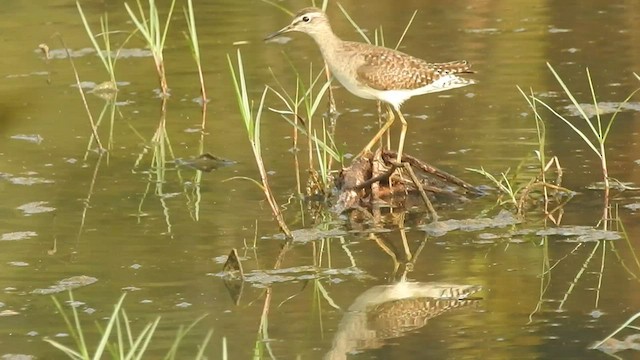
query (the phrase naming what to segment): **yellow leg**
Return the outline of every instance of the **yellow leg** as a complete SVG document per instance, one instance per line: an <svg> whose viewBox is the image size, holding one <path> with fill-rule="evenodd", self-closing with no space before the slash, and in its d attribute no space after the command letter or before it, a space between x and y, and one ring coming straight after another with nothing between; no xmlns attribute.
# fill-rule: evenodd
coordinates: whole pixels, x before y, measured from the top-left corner
<svg viewBox="0 0 640 360"><path fill-rule="evenodd" d="M397 155L397 162L400 163L402 159L402 155L404 146L405 139L407 128L407 123L402 114L399 108L396 108L396 112L397 112L399 117L402 124L402 126L399 141L399 145Z"/></svg>
<svg viewBox="0 0 640 360"><path fill-rule="evenodd" d="M395 119L393 112L388 104L387 106L388 118L386 122L380 129L378 132L370 141L359 154L358 157L363 155L367 152L371 151L371 149L380 139L393 123Z"/></svg>

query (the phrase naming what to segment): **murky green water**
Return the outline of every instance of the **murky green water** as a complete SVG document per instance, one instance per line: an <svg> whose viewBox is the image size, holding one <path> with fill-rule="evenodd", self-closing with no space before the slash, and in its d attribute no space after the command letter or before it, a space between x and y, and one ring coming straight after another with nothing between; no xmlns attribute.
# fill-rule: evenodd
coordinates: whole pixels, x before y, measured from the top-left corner
<svg viewBox="0 0 640 360"><path fill-rule="evenodd" d="M242 50L251 96L257 101L265 84L276 86L275 78L292 91L296 83L287 57L306 75L311 61L316 72L321 68L320 54L307 36L294 34L288 44L262 43L263 36L284 26L290 18L265 2L199 1L196 5L209 102L204 136L198 131L202 122L197 71L182 32L187 28L179 8L169 33L165 58L171 96L166 108L166 132L175 158L186 158L206 151L238 163L203 175L171 165L159 178L148 146L162 118L154 65L138 38L126 45L131 55L118 61L116 77L122 83L113 124L106 116L98 130L108 153L99 158L90 142L91 132L70 64L55 33L61 34L74 57L82 81L100 83L108 78L89 43L73 2L60 0L41 5L24 0L1 4L0 36L3 52L0 63L0 190L4 196L0 206L0 354L28 354L43 360L65 357L42 339L47 337L71 344L68 332L50 297L33 290L48 288L61 280L84 275L98 280L73 292L90 341L98 335L93 323L107 317L123 291L128 292L124 305L136 330L159 315L162 319L147 358L164 357L178 329L207 314L183 340L181 358L192 358L209 330L214 330L206 355L219 359L224 336L232 359L260 358L299 359L331 358L370 359L533 359L608 358L587 346L611 333L640 309L639 266L634 257L640 232L637 209L638 191L612 192L611 205L617 208L629 240L578 241L578 236L545 235L540 208L533 208L524 223L466 231L457 229L435 237L424 227L430 221L422 212L387 214L379 224L357 222L295 201L296 184L291 147L291 125L267 110L263 120L263 155L278 202L286 205L285 218L292 229L334 229L334 236L291 246L273 273L283 241L269 239L279 231L258 187L244 180L223 181L236 176L259 178L237 108L226 57ZM515 87L532 88L564 115L569 104L544 63L551 62L583 102L589 102L589 89L584 69L589 66L600 102L620 102L640 84L632 73L640 71L640 5L632 1L512 2L378 2L341 1L357 22L371 33L382 25L387 43L395 44L414 10L419 12L400 49L433 62L465 58L473 63L479 85L409 100L402 109L410 123L405 151L474 183L487 185L489 181L464 169L482 167L495 174L517 166L537 149L533 114ZM399 333L383 320L377 332L353 325L351 343L341 343L353 312L346 311L367 291L386 284L394 277L393 260L383 249L403 255L403 235L412 254L419 253L408 276L411 281L483 286L473 304L441 304L444 311L431 313L425 325ZM558 156L564 170L563 185L579 193L565 206L562 226L596 226L603 210L602 192L587 189L600 178L598 159L565 124L547 114L547 153ZM637 99L633 99L629 110L620 114L606 143L611 176L636 187L640 182ZM338 89L335 93L339 112L336 134L340 150L356 154L375 132L375 104ZM131 31L122 2L87 1L82 4L96 30L99 16L108 10L111 29ZM472 202L442 209L443 220L496 216L494 193ZM248 278L239 293L230 293L220 275L224 257L237 247ZM335 31L344 38L361 40L334 3L329 5ZM96 121L106 102L90 94L89 106ZM46 62L37 46L47 43L55 57ZM276 96L268 96L268 107L282 107ZM534 163L528 161L524 173L535 174ZM618 354L625 358L639 358L633 350ZM282 6L295 10L299 3L285 1ZM260 332L264 303L269 312ZM118 42L127 35L113 35Z"/></svg>

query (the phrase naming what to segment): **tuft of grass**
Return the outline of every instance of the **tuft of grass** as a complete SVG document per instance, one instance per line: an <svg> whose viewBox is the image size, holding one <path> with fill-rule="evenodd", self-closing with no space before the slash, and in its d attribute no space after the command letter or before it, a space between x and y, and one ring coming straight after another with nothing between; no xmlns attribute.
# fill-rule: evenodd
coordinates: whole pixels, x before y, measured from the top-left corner
<svg viewBox="0 0 640 360"><path fill-rule="evenodd" d="M504 172L500 173L499 177L494 176L494 175L487 171L482 167L479 169L469 168L465 169L479 174L483 176L492 182L498 189L501 193L505 195L507 199L498 198L498 205L503 206L509 204L512 206L517 207L518 202L518 194L523 188L513 188L515 187L512 183L507 176L511 169L508 169Z"/></svg>
<svg viewBox="0 0 640 360"><path fill-rule="evenodd" d="M159 77L162 94L165 98L169 96L168 87L165 71L164 57L163 57L165 42L176 1L172 0L171 4L164 26L161 23L157 7L154 0L148 0L148 16L144 11L141 0L136 0L138 15L132 10L128 3L124 4L130 17L136 28L142 35L150 49L154 60L157 73Z"/></svg>
<svg viewBox="0 0 640 360"><path fill-rule="evenodd" d="M330 171L331 167L330 162L330 152L324 147L319 146L318 143L320 141L315 141L316 158L318 163L319 175L319 180L316 180L316 186L325 197L329 196L330 191L331 181ZM327 144L327 137L331 138L331 134L327 133L326 124L323 117L322 132L323 136L322 143ZM314 131L313 139L318 139L316 131Z"/></svg>
<svg viewBox="0 0 640 360"><path fill-rule="evenodd" d="M61 314L66 324L70 334L75 343L75 348L68 346L48 338L43 340L65 353L70 359L100 359L107 350L120 359L141 359L148 346L160 320L159 317L147 324L139 334L134 334L132 330L127 316L122 307L125 297L124 293L117 302L105 328L100 330L102 334L95 349L91 354L89 345L85 339L85 332L80 321L77 309L73 306L71 309L73 320L68 317L59 301L54 296L53 300L58 310ZM118 342L109 349L109 340L115 332ZM70 291L69 296L70 302L73 303L75 299ZM126 334L126 339L122 337Z"/></svg>
<svg viewBox="0 0 640 360"><path fill-rule="evenodd" d="M517 170L510 176L510 168L503 172L497 177L487 171L482 167L478 169L468 168L467 170L480 174L492 182L502 195L497 200L499 206L505 206L514 208L517 215L524 216L527 206L532 200L536 200L541 197L543 204L543 210L545 214L553 223L558 224L562 217L562 208L564 204L559 198L560 194L573 194L571 191L561 186L563 172L558 158L554 156L547 158L546 141L546 127L537 109L536 103L518 86L519 90L533 111L536 128L538 148L534 151L539 170L537 175L528 179L519 178L519 169L527 159L523 160ZM553 209L548 208L554 199L559 204ZM555 172L555 180L551 183L550 176ZM551 196L556 195L555 199ZM570 199L570 195L566 200Z"/></svg>
<svg viewBox="0 0 640 360"><path fill-rule="evenodd" d="M572 129L596 155L600 160L602 174L605 187L605 192L608 194L610 187L610 181L607 162L606 149L606 142L611 129L617 116L621 110L622 106L628 102L640 89L633 91L619 106L608 120L603 119L598 106L598 100L596 96L592 79L588 67L586 70L587 79L595 111L595 121L591 120L584 108L577 100L564 81L556 71L551 64L547 63L548 67L561 87L567 97L576 108L580 116L580 120L587 126L588 130L584 131L566 117L562 115L541 99L532 94L531 98L534 103L540 104L561 120Z"/></svg>
<svg viewBox="0 0 640 360"><path fill-rule="evenodd" d="M294 95L290 93L279 83L278 79L274 77L280 86L280 90L270 87L269 88L282 102L285 108L284 110L269 108L270 110L279 114L292 125L295 131L294 136L294 146L297 146L297 132L307 135L309 171L310 175L308 190L314 192L318 191L324 195L328 194L327 190L331 185L330 169L334 161L343 164L343 156L336 146L332 132L326 126L326 122L324 116L320 137L314 125L314 121L324 95L329 91L330 82L326 81L317 89L323 72L314 75L312 66L309 73L309 85L305 84L296 68L291 64L293 70L296 75L296 90ZM304 107L305 119L300 115L301 111L300 107ZM319 170L314 169L316 162Z"/></svg>
<svg viewBox="0 0 640 360"><path fill-rule="evenodd" d="M187 0L187 8L183 8L184 15L187 23L188 31L185 35L189 41L190 48L197 67L199 76L203 105L207 103L207 98L204 77L202 69L200 50L199 45L197 32L195 24L195 14L192 0Z"/></svg>
<svg viewBox="0 0 640 360"><path fill-rule="evenodd" d="M87 343L86 330L81 323L77 309L72 305L71 310L71 318L67 313L60 302L54 297L52 298L66 325L75 346L65 345L48 337L43 340L61 351L70 359L79 360L91 360L100 359L108 353L112 359L127 360L138 360L147 358L146 353L161 319L157 317L152 321L144 325L138 333L133 330L130 319L123 307L126 294L123 294L115 305L105 327L97 325L101 335L96 346ZM176 359L180 345L186 335L207 315L203 315L185 328L180 326L178 333L167 354L164 359ZM206 359L204 352L212 335L212 331L209 331L200 346L195 359ZM69 292L69 303L73 304L74 298L71 292ZM223 358L227 357L226 346L223 350Z"/></svg>
<svg viewBox="0 0 640 360"><path fill-rule="evenodd" d="M76 0L76 5L86 31L97 54L110 77L110 81L113 88L117 90L117 85L115 77L115 68L117 57L113 56L111 48L110 33L109 31L108 18L107 14L100 17L100 22L101 34L95 34L92 30L79 2ZM103 39L104 50L96 39L101 35Z"/></svg>
<svg viewBox="0 0 640 360"><path fill-rule="evenodd" d="M261 178L261 182L250 179L262 189L281 230L287 238L292 238L292 234L285 222L282 213L278 204L269 185L267 174L262 157L261 148L261 118L268 87L265 87L262 93L260 101L256 111L254 113L253 102L248 95L245 74L240 50L238 48L236 58L236 65L235 67L230 55L227 55L228 63L231 75L233 80L236 98L241 115Z"/></svg>

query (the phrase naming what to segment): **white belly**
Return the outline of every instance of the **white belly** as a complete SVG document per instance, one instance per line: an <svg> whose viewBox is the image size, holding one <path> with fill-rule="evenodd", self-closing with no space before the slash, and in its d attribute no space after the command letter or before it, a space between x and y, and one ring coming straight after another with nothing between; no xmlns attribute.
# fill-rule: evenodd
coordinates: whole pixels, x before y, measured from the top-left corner
<svg viewBox="0 0 640 360"><path fill-rule="evenodd" d="M332 68L331 71L332 75L337 79L340 84L353 94L359 97L367 99L373 99L382 100L377 97L372 89L362 86L356 82L355 78L346 73L337 70Z"/></svg>

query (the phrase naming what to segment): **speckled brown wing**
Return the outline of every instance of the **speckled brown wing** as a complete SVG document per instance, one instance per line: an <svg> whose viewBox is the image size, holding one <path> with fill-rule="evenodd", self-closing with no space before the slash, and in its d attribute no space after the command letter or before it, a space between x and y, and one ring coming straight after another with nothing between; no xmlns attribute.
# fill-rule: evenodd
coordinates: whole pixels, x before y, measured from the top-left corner
<svg viewBox="0 0 640 360"><path fill-rule="evenodd" d="M356 73L359 81L374 89L381 90L416 89L427 85L446 75L462 73L472 73L470 66L466 61L458 61L443 63L428 63L422 60L400 52L380 47L373 51L369 51L362 54L365 63L357 68Z"/></svg>

